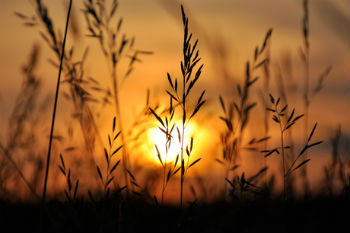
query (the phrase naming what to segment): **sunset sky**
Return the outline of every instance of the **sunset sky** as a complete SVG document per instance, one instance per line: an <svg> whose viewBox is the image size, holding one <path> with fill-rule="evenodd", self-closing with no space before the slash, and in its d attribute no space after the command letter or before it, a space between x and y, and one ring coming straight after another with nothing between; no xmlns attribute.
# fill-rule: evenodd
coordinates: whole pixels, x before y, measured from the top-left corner
<svg viewBox="0 0 350 233"><path fill-rule="evenodd" d="M289 92L290 105L295 107L299 113L303 113L302 90L304 70L299 54L299 49L303 44L301 24L303 14L302 1L254 0L188 0L182 1L190 19L190 29L199 40L200 55L204 64L204 70L194 95L198 96L202 89L206 89L207 102L195 124L194 128L199 136L198 153L202 154L204 167L208 167L218 153L219 131L225 128L219 117L222 113L218 99L219 94L228 99L236 96L236 89L228 79L236 83L244 81L245 61L252 60L256 44L261 46L268 29L273 28L271 40L271 65L272 75L270 92L278 97L277 85L278 67L282 67L283 59L290 55L292 64L291 81L298 86L296 92ZM167 103L167 96L165 90L168 86L166 72L180 77L180 63L183 35L179 2L174 0L120 0L117 14L124 19L122 31L136 38L135 48L147 51L153 51L153 55L142 56L142 63L137 64L135 71L123 84L121 94L122 103L127 103L122 106L123 117L127 130L131 127L132 120L144 105L147 88L151 90L151 101L165 107ZM341 123L342 131L345 135L341 152L349 151L350 82L349 59L350 54L349 43L350 35L349 28L349 0L310 0L310 39L311 49L310 66L311 90L316 86L318 77L328 66L332 66L332 71L325 81L323 90L311 100L309 132L314 122L318 121L317 139L326 141L316 152L321 155L313 159L321 162L331 153L329 139L337 125ZM31 17L34 11L31 1L17 0L2 0L0 4L0 129L7 129L7 121L22 79L20 68L26 62L34 43L39 44L41 48L40 66L37 72L43 81L42 92L54 93L58 71L47 61L55 58L38 33L40 27L36 28L25 27L14 12L20 12ZM89 46L90 50L85 72L107 86L111 83L104 59L96 41L85 37L87 29L81 13L82 1L73 1L73 17L79 26L76 36L68 33L67 46L75 45L77 58L81 56L85 47ZM43 1L48 7L56 27L63 33L65 21L67 1ZM114 108L103 110L99 126L103 129L110 126ZM67 107L63 101L59 101L58 110L59 116L57 130L69 119L63 115ZM260 125L264 109L259 105L253 112L252 119L258 120L252 125ZM251 99L260 105L258 93L262 86L263 81L259 80L253 91ZM315 162L310 169L314 171L322 168L322 163ZM263 131L261 126L257 131L251 130L251 135L261 135ZM224 61L217 57L219 51L223 51ZM271 119L272 135L275 130ZM227 70L224 78L223 67ZM282 71L282 77L288 75ZM49 121L45 128L49 129ZM297 129L302 129L302 123Z"/></svg>

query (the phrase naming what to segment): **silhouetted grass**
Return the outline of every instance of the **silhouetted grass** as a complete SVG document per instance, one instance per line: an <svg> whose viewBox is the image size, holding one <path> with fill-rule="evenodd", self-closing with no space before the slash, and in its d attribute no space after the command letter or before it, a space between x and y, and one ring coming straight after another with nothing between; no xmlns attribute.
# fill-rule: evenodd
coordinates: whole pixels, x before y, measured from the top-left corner
<svg viewBox="0 0 350 233"><path fill-rule="evenodd" d="M89 33L87 36L96 39L105 58L110 72L112 92L111 94L115 107L118 120L118 126L121 133L121 139L123 146L123 158L122 162L124 170L125 185L129 185L128 173L127 171L131 169L131 165L129 165L129 155L127 149L128 146L126 136L123 129L123 124L121 110L122 101L120 99L120 86L131 74L134 71L136 63L141 61L139 56L143 55L152 54L152 52L145 51L134 49L135 38L126 36L121 30L123 23L123 17L118 17L116 28L114 22L117 17L116 13L118 8L118 0L112 0L110 7L109 7L106 1L84 1L84 7L83 11L88 28ZM130 60L127 67L126 72L122 74L120 71L120 61L128 58Z"/></svg>
<svg viewBox="0 0 350 233"><path fill-rule="evenodd" d="M177 126L176 128L178 135L178 140L181 146L180 151L180 157L176 159L174 168L175 168L179 158L180 166L180 206L182 209L183 203L183 191L184 177L188 169L201 160L201 157L191 162L190 161L193 148L193 136L191 139L190 143L186 145L185 138L186 137L185 128L190 121L199 111L206 101L204 99L205 89L200 95L193 109L189 107L188 101L191 97L190 94L192 89L199 79L202 72L203 64L197 68L201 59L199 56L199 49L197 48L198 40L196 40L192 45L192 33L189 33L189 20L182 5L181 6L182 19L184 30L183 53L183 59L180 63L182 77L181 81L176 78L174 80L168 72L167 77L170 87L170 91L166 90L170 98L169 119L172 120L175 110L172 103L173 101L181 107L181 117L182 127ZM165 118L165 122L151 109L150 109L153 114L165 129L165 134L168 135L168 131L169 123L168 118ZM159 159L160 157L159 150L157 149ZM170 169L168 177L172 174ZM171 132L174 128L171 125ZM185 160L185 152L187 156ZM174 174L179 170L175 170Z"/></svg>
<svg viewBox="0 0 350 233"><path fill-rule="evenodd" d="M185 204L184 195L188 171L195 165L199 170L212 168L203 166L198 162L203 158L195 157L194 150L197 132L189 139L185 129L206 103L205 90L195 97L194 92L203 71L198 44L190 30L189 17L181 4L183 36L180 66L181 77L166 73L168 85L166 92L170 103L162 112L158 104L151 106L148 91L145 105L128 131L123 128L121 105L128 103L120 100L120 85L131 74L140 56L151 53L134 49L134 40L121 33L123 19L116 16L119 1L84 1L83 15L87 24L87 36L95 38L109 68L110 84L100 84L97 78L87 77L84 65L88 53L86 48L80 60L73 58L75 45L64 51L72 0L69 5L65 34L63 41L50 16L48 8L39 0L34 2L36 18L17 13L26 26L44 29L40 34L57 60L49 60L59 71L49 143L49 148L45 171L44 166L45 158L39 148L38 138L45 139L37 126L45 107L37 108L40 81L35 73L37 67L38 47L34 47L31 57L23 69L24 81L9 122L8 139L0 142L0 153L5 156L0 161L0 217L2 228L11 231L60 232L65 231L130 232L282 232L286 230L293 232L317 232L324 231L347 232L349 215L350 161L341 156L339 147L341 136L340 125L329 140L332 146L332 161L324 167L324 184L319 192L315 191L308 199L300 198L292 192L293 186L290 180L300 178L292 175L312 163L312 157L303 157L309 150L325 141L315 141L317 122L310 131L308 127L311 97L323 88L325 79L331 71L331 66L321 73L317 84L311 93L309 68L310 62L309 18L308 0L303 1L303 33L304 45L301 51L305 69L304 92L305 118L288 105L287 92L280 73L278 91L282 98L276 98L269 94L269 85L272 80L270 70L270 52L272 29L267 31L261 46L256 46L252 59L246 62L243 82L234 86L228 85L238 97L230 99L220 96L216 107L221 107L223 114L220 119L225 125L217 151L222 150L221 158L214 154L208 154L203 160L213 156L223 167L223 177L216 178L225 180L225 190L209 202L205 199L199 199L193 186L189 185L196 200ZM155 180L160 180L161 206L156 196L156 191L149 188L147 183L154 181L144 174L146 185L139 183L129 158L143 142L140 138L151 127L149 123L151 116L166 140L164 145L154 144L160 165L161 172L153 174ZM79 151L72 140L73 129L68 128L67 139L54 131L55 115L60 82L67 84L69 92L63 95L73 104L74 110L70 119L78 119L87 151ZM253 173L245 171L240 162L246 152L253 153L261 158L277 156L281 163L283 191L273 191L275 183L272 173L271 180L261 179L271 170L265 163ZM16 189L7 190L11 183L20 191L19 178L23 181L32 196L40 200L37 186L44 185L42 200L46 198L52 144L56 141L59 143L69 140L69 146L59 144L53 153L57 153L56 166L53 189L44 209L40 205L40 201L28 198L21 203L16 195ZM112 102L115 106L115 114L105 144L101 138L95 114L89 103L98 103L102 109ZM265 79L260 95L264 109L263 124L257 124L258 116L251 113L258 104L252 94L259 78L262 71ZM171 179L179 182L180 206L167 205L165 193ZM292 139L291 130L302 119L306 125L300 132L306 135L305 142L299 149ZM175 161L168 161L169 147L177 139L181 147ZM270 116L279 130L278 135L269 135L271 125L267 120ZM34 179L29 179L24 172L26 164L34 166ZM309 193L307 177L304 171L302 178L304 192ZM122 59L129 61L124 74L118 67ZM92 183L97 178L97 186L82 184L83 180ZM91 159L89 165L78 170L86 161L84 157ZM197 182L206 187L206 176ZM93 159L95 153L102 156L102 161ZM117 172L120 162L124 165L122 173ZM275 147L271 141L275 136L279 139ZM99 141L102 148L95 148L95 140ZM262 128L263 135L258 137L258 127ZM70 156L72 151L85 157ZM159 147L165 148L165 155L161 154ZM23 158L16 155L19 150L24 154ZM245 137L249 129L253 136ZM61 71L66 79L60 81ZM209 135L213 138L220 135ZM225 74L224 70L217 73Z"/></svg>
<svg viewBox="0 0 350 233"><path fill-rule="evenodd" d="M51 149L54 131L54 127L56 114L57 104L58 100L59 90L61 80L61 76L62 70L65 47L67 34L69 22L70 12L71 10L72 0L70 0L67 16L65 31L64 37L62 45L62 51L57 53L60 53L60 63L58 71L58 76L56 90L55 98L54 103L52 119L51 124L50 136L48 149L48 153L46 167L44 184L43 193L43 202L45 202L46 198L46 190L48 178L50 163L51 153Z"/></svg>
<svg viewBox="0 0 350 233"><path fill-rule="evenodd" d="M237 161L242 158L242 151L257 151L258 144L267 141L270 137L265 134L265 137L258 138L254 137L248 140L247 142L243 141L244 136L248 128L250 114L257 104L256 102L251 102L250 99L252 86L257 82L259 78L258 76L254 77L260 67L266 66L269 62L269 58L261 58L272 34L272 29L268 29L267 33L261 46L256 46L254 53L254 56L250 64L249 60L246 64L245 73L246 76L242 85L237 84L238 99L231 100L229 104L226 104L223 97L219 96L220 104L224 114L224 116L220 116L220 119L226 124L226 130L221 135L222 158L216 158L217 162L225 166L226 173L225 174L225 179L233 188L235 179L233 174L233 181L231 182L230 174L235 172L240 165ZM243 178L242 183L244 179L244 172L242 175ZM226 193L226 182L225 184L225 195ZM265 133L267 132L265 124Z"/></svg>

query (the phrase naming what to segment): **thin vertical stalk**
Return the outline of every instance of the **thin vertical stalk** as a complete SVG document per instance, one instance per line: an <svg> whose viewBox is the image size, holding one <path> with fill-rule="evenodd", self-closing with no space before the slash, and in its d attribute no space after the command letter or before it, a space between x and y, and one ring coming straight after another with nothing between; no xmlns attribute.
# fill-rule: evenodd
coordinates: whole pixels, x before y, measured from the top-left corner
<svg viewBox="0 0 350 233"><path fill-rule="evenodd" d="M309 107L310 103L309 96L309 84L310 80L309 69L309 49L308 47L306 52L305 71L305 104L304 108L305 116L305 134L304 136L306 140L308 137L308 133L307 133L309 122ZM309 191L309 185L307 177L307 168L308 167L304 166L301 171L301 173L304 179L304 189L305 195L308 195ZM305 161L308 157L308 153L306 150L304 155L303 156Z"/></svg>
<svg viewBox="0 0 350 233"><path fill-rule="evenodd" d="M182 102L183 114L182 120L183 119L182 123L182 127L181 146L181 175L180 200L180 208L182 208L183 204L183 192L184 174L184 164L183 153L183 149L185 133L185 128L186 110L186 98L185 94L183 96ZM184 74L183 79L183 93L185 93L186 93L186 79Z"/></svg>
<svg viewBox="0 0 350 233"><path fill-rule="evenodd" d="M165 145L166 152L164 161L163 172L163 185L162 189L161 202L163 206L164 197L164 195L166 184L166 171L167 165L166 167L167 161L168 149L168 145L169 145L167 141ZM165 136L168 137L168 135Z"/></svg>
<svg viewBox="0 0 350 233"><path fill-rule="evenodd" d="M194 77L192 76L192 72L195 68L196 64L202 59L199 56L199 50L195 48L197 47L198 39L192 46L191 42L192 34L188 34L188 19L186 15L182 5L181 6L181 10L184 28L183 58L184 59L180 62L182 75L182 88L181 93L178 93L177 84L177 78L175 78L175 85L174 85L170 75L168 73L168 80L173 90L174 94L168 93L172 99L178 102L178 103L182 108L182 135L179 130L181 129L177 128L180 139L179 140L181 143L181 158L181 171L180 194L180 206L182 209L183 203L183 190L184 176L188 168L199 161L200 159L196 160L190 165L188 164L189 160L187 160L187 167L185 167L184 156L184 148L185 126L190 120L199 110L205 102L203 98L205 91L205 89L202 93L198 99L196 106L193 111L189 118L187 118L186 109L186 97L187 99L191 89L200 77L202 70L203 64L199 67L195 73Z"/></svg>
<svg viewBox="0 0 350 233"><path fill-rule="evenodd" d="M283 196L285 200L286 198L286 177L285 166L285 162L284 145L284 135L281 123L280 122L281 136L282 158L283 174Z"/></svg>
<svg viewBox="0 0 350 233"><path fill-rule="evenodd" d="M184 167L183 152L184 136L184 131L185 131L184 129L185 125L183 121L182 135L181 140L181 179L180 196L180 208L182 208L183 204L183 191L184 175Z"/></svg>
<svg viewBox="0 0 350 233"><path fill-rule="evenodd" d="M161 198L161 202L163 206L164 201L164 197L165 187L165 183L166 177L165 176L166 170L166 166L164 166L163 169L163 184ZM166 164L166 161L165 162Z"/></svg>
<svg viewBox="0 0 350 233"><path fill-rule="evenodd" d="M225 178L229 180L230 180L229 175L229 171L231 162L229 162L227 166L226 164ZM229 182L225 182L224 185L224 191L223 196L225 199L226 200L228 190L227 186L229 185L227 183Z"/></svg>
<svg viewBox="0 0 350 233"><path fill-rule="evenodd" d="M284 144L284 130L282 124L280 115L277 109L277 105L276 103L275 110L277 114L280 128L280 137L281 143L282 157L283 175L283 198L285 201L286 197L286 178L285 165L285 161Z"/></svg>
<svg viewBox="0 0 350 233"><path fill-rule="evenodd" d="M127 176L128 163L128 159L126 146L126 142L124 133L123 129L121 112L120 108L119 93L117 75L116 70L116 66L113 66L112 76L113 84L113 88L115 100L116 113L118 117L119 131L121 132L120 134L123 147L122 149L123 153L123 161L124 177L125 185L128 185L129 183L128 174Z"/></svg>
<svg viewBox="0 0 350 233"><path fill-rule="evenodd" d="M58 98L60 83L61 71L62 73L63 60L65 52L65 46L67 34L69 24L70 12L71 12L72 0L70 0L68 10L66 22L65 31L62 47L62 50L60 58L60 63L57 81L55 99L51 124L50 136L48 148L48 153L46 167L44 184L43 193L43 202L47 201L46 200L46 193L48 177L50 164L51 151L52 143L54 128L56 113Z"/></svg>
<svg viewBox="0 0 350 233"><path fill-rule="evenodd" d="M303 3L304 16L303 19L303 25L304 47L304 63L305 67L304 88L304 101L305 123L305 137L307 140L308 136L307 131L309 123L309 109L310 101L309 97L310 81L310 56L309 25L309 15L308 0L304 0ZM304 176L304 183L305 193L306 195L309 191L309 186L307 178L307 167L303 167L302 170L302 176ZM307 159L308 155L306 150L304 156L304 159Z"/></svg>
<svg viewBox="0 0 350 233"><path fill-rule="evenodd" d="M183 193L184 173L184 168L183 149L185 133L185 129L186 113L186 74L187 70L186 68L186 72L183 73L183 90L182 105L183 111L182 124L182 128L181 147L181 171L180 198L180 208L182 208L183 204ZM184 43L186 43L187 37L186 39L187 34L187 30L186 21L184 21L185 28L184 37ZM183 60L185 65L186 58L186 54L184 51L184 55Z"/></svg>

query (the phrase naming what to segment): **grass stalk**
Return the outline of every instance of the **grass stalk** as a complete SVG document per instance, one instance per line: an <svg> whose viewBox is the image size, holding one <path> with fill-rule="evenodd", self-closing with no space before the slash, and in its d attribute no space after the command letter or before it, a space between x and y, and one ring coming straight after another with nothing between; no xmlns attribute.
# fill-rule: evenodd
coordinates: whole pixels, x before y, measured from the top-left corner
<svg viewBox="0 0 350 233"><path fill-rule="evenodd" d="M119 5L117 0L113 0L109 11L107 1L84 1L85 6L83 11L84 13L89 32L88 37L95 38L98 42L108 65L111 79L112 89L112 93L109 93L108 97L113 97L113 101L115 105L116 113L118 119L119 129L121 132L121 139L123 146L123 162L125 185L129 184L131 180L128 175L130 171L129 162L129 156L127 148L127 136L124 131L120 104L121 104L119 91L122 83L133 72L135 63L140 62L139 55L142 54L153 54L151 52L136 50L133 47L135 41L135 37L127 37L126 34L122 33L121 29L123 22L123 18L119 17L115 28L111 26L116 18L116 13ZM129 64L125 73L123 74L118 71L117 67L121 60L125 58L129 58L130 60Z"/></svg>
<svg viewBox="0 0 350 233"><path fill-rule="evenodd" d="M46 165L45 176L43 192L43 196L42 197L44 203L46 200L46 194L48 177L50 164L51 152L52 143L54 128L56 113L58 98L60 83L61 76L63 64L64 53L67 34L69 24L70 12L71 12L72 0L70 0L68 10L66 22L65 31L62 47L62 50L60 60L60 64L58 74L56 89L55 98L52 117L50 135L49 143L48 148L48 152Z"/></svg>
<svg viewBox="0 0 350 233"><path fill-rule="evenodd" d="M278 114L278 118L280 129L280 137L281 145L282 157L283 175L283 198L285 201L287 192L286 187L286 181L285 162L285 158L284 141L284 133L283 126L282 126L280 114ZM275 108L275 109L277 113L277 104Z"/></svg>
<svg viewBox="0 0 350 233"><path fill-rule="evenodd" d="M240 165L237 162L241 155L241 150L249 148L252 149L257 144L261 142L266 142L269 138L266 131L265 137L260 139L252 138L248 143L248 145L243 145L244 134L246 132L249 121L250 111L256 106L257 102L250 102L251 87L260 77L251 78L255 76L255 72L258 68L265 67L269 62L269 56L261 58L268 44L272 34L272 27L267 32L264 40L260 48L257 45L254 52L254 57L251 64L248 60L246 66L246 76L243 84L237 84L238 102L234 99L226 106L223 96L219 96L219 99L224 115L219 118L226 123L226 130L221 135L221 142L223 149L222 160L218 159L215 160L226 167L225 179L227 182L231 180L230 173L232 173L234 179L235 175L233 174ZM225 182L224 190L226 196L227 183Z"/></svg>
<svg viewBox="0 0 350 233"><path fill-rule="evenodd" d="M162 188L161 203L164 204L164 195L167 183L166 176L167 160L168 152L170 145L171 142L169 141L168 140L172 140L168 138L171 138L171 135L164 135L167 137L167 142L166 140L165 147L165 155L163 169L163 181Z"/></svg>
<svg viewBox="0 0 350 233"><path fill-rule="evenodd" d="M123 147L122 150L122 162L123 166L124 178L125 185L129 185L128 173L127 175L128 165L128 159L127 146L123 129L122 117L121 114L119 96L119 88L117 76L116 67L117 63L113 68L112 75L113 84L113 88L115 104L116 112L118 120L120 135Z"/></svg>
<svg viewBox="0 0 350 233"><path fill-rule="evenodd" d="M173 106L172 97L170 97L170 105L169 110L165 110L167 111L169 115L166 115L162 121L162 119L152 108L148 108L151 112L161 124L162 125L158 128L164 133L165 139L165 145L164 143L165 150L165 154L164 161L158 148L157 144L155 144L155 148L157 152L158 159L162 166L163 174L162 183L161 200L161 204L165 203L164 202L164 198L165 190L169 181L173 175L175 175L179 169L176 169L177 164L179 157L179 153L177 156L173 167L168 165L167 159L172 140L172 133L175 127L175 125L174 120L173 122L175 110ZM167 172L167 168L169 168L168 173Z"/></svg>
<svg viewBox="0 0 350 233"><path fill-rule="evenodd" d="M181 174L180 195L180 208L184 207L183 206L183 191L184 175L184 163L183 154L183 150L185 131L185 123L183 120L182 129L181 146ZM185 107L185 102L184 105Z"/></svg>
<svg viewBox="0 0 350 233"><path fill-rule="evenodd" d="M287 111L288 104L280 108L278 107L281 99L279 98L276 100L270 93L270 101L272 105L273 103L274 108L265 108L274 114L272 118L278 125L279 123L281 142L281 147L277 147L273 149L269 150L264 150L260 152L266 153L265 158L269 156L274 153L281 154L282 158L283 172L283 196L285 200L288 196L288 192L286 184L288 183L288 179L291 174L296 170L305 166L311 159L302 158L303 161L296 165L296 162L300 160L300 159L310 148L318 145L322 143L322 141L318 141L314 143L311 143L312 136L313 136L317 126L316 122L311 132L308 136L306 144L299 154L294 160L286 170L285 153L285 149L291 149L291 145L285 145L284 140L284 133L288 130L290 130L292 126L294 126L296 122L304 116L304 113L298 116L294 116L295 110L294 108L287 118Z"/></svg>
<svg viewBox="0 0 350 233"><path fill-rule="evenodd" d="M304 12L303 23L303 28L304 50L304 60L303 58L305 68L304 73L305 71L304 78L304 110L305 114L304 125L305 129L308 129L309 123L309 113L310 99L309 94L310 90L310 51L309 30L309 17L308 0L303 0L303 8ZM302 174L304 182L305 195L307 195L309 191L309 186L307 178L307 167L303 167L301 171L302 171ZM304 155L304 159L308 159L307 150ZM305 140L308 136L307 131L305 131Z"/></svg>
<svg viewBox="0 0 350 233"><path fill-rule="evenodd" d="M184 154L184 147L185 129L186 125L189 121L198 111L205 102L205 100L202 100L205 91L203 91L197 102L197 103L189 119L186 112L186 100L189 96L190 91L199 78L202 70L203 65L200 66L197 71L194 78L191 79L192 72L194 68L201 58L198 57L199 52L198 48L195 54L195 52L198 41L197 39L193 46L191 43L192 33L189 33L188 26L188 18L185 13L183 6L181 4L181 10L184 29L183 55L183 61L181 61L182 81L182 93L180 93L180 98L174 99L181 103L182 113L182 121L181 144L180 159L181 163L180 194L180 208L184 207L183 206L183 193L184 175L188 167L189 157L187 163L187 168L185 167ZM177 96L177 88L175 87L174 89ZM169 80L171 85L171 80ZM186 153L190 156L188 152ZM192 145L191 148L192 151Z"/></svg>
<svg viewBox="0 0 350 233"><path fill-rule="evenodd" d="M284 139L284 132L292 126L297 119L296 120L294 119L292 123L288 124L291 120L291 118L294 114L294 109L293 111L293 115L290 116L288 122L283 124L282 120L282 116L285 116L285 112L288 106L289 105L285 105L282 109L279 110L278 107L280 102L280 98L278 98L276 102L271 94L270 99L272 104L274 104L274 109L272 109L268 108L268 110L274 113L273 118L274 121L279 124L280 134L280 145L282 161L283 181L283 199L286 200L287 194L286 186L287 188L286 179L286 165L285 150L286 148L290 148L290 146L285 146ZM278 148L275 148L276 152L279 153ZM302 114L301 117L303 116Z"/></svg>
<svg viewBox="0 0 350 233"><path fill-rule="evenodd" d="M186 146L187 161L185 165L184 153L185 145L185 130L186 126L194 116L195 116L206 101L203 98L206 90L203 90L196 103L193 109L190 109L186 104L188 98L190 98L190 92L201 75L203 64L196 68L201 58L199 57L198 40L192 45L192 33L189 33L188 26L188 18L185 13L183 6L181 5L182 20L184 29L183 54L183 59L180 63L182 78L182 88L178 90L178 78L173 79L168 72L167 78L172 90L167 90L167 94L169 95L171 104L170 109L172 109L172 101L174 100L176 104L174 105L180 107L182 111L181 115L182 119L181 124L182 126L181 133L179 127L176 127L178 135L178 139L180 144L180 168L174 171L169 171L169 175L175 175L179 169L181 173L180 184L180 208L183 208L183 191L184 177L188 169L200 161L201 158L189 163L193 144L193 137L191 137L190 146ZM150 108L152 113L163 127L166 128L166 133L168 133L168 122L166 117L166 126L162 119ZM170 120L172 119L174 112L170 110L169 114L171 115ZM174 169L176 168L177 162L176 158ZM191 110L191 114L187 113ZM160 157L159 152L157 157Z"/></svg>

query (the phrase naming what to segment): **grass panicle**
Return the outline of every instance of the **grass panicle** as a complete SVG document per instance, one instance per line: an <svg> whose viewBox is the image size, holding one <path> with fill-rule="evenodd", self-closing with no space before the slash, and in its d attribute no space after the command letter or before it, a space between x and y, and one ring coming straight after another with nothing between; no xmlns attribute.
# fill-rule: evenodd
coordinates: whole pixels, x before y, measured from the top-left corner
<svg viewBox="0 0 350 233"><path fill-rule="evenodd" d="M266 136L259 139L253 137L246 143L242 142L244 133L247 129L247 126L249 122L249 117L252 110L256 107L257 103L250 101L250 95L252 86L257 82L259 78L258 76L254 77L255 71L269 63L269 57L262 58L262 56L272 35L272 29L269 29L266 34L261 47L257 46L254 52L252 63L246 62L245 73L246 76L243 85L237 84L238 101L233 99L228 105L222 96L219 96L219 100L224 116L220 116L220 119L226 124L226 130L221 134L222 154L222 159L216 158L216 161L225 166L226 173L225 176L225 180L230 180L230 174L234 172L240 166L236 160L240 159L241 150L257 150L256 147L260 143L268 140L270 136L264 135ZM226 184L225 189L226 191Z"/></svg>
<svg viewBox="0 0 350 233"><path fill-rule="evenodd" d="M270 101L273 107L265 109L273 113L272 120L279 126L280 134L280 146L269 150L262 150L265 158L270 156L275 153L280 154L282 158L283 182L283 195L284 199L288 198L288 192L287 188L288 178L294 171L302 167L310 161L310 159L303 159L303 161L297 165L296 164L300 159L302 155L312 147L318 145L322 143L322 140L314 143L310 143L316 129L317 125L316 122L314 126L309 136L308 135L307 143L301 151L297 156L292 162L289 166L286 161L286 154L285 150L291 149L291 146L285 144L285 135L295 124L299 120L304 117L304 114L298 115L295 114L295 110L294 107L290 115L286 115L286 110L288 107L288 105L281 106L280 103L281 98L275 99L270 93Z"/></svg>
<svg viewBox="0 0 350 233"><path fill-rule="evenodd" d="M117 17L118 1L116 0L112 0L109 8L106 1L88 1L84 1L84 7L83 11L86 24L89 32L88 37L95 38L98 42L101 50L106 60L109 69L112 85L111 98L114 103L118 120L119 129L121 132L121 139L124 146L123 149L123 160L122 160L124 171L125 186L129 184L128 174L127 170L131 169L129 165L129 155L127 150L126 135L124 135L122 116L121 110L120 89L121 85L131 74L134 71L136 62L141 62L140 56L152 54L152 52L134 49L135 38L126 36L121 30L123 23L123 17ZM125 72L121 73L119 65L123 59L128 59L129 61Z"/></svg>
<svg viewBox="0 0 350 233"><path fill-rule="evenodd" d="M77 200L77 195L79 187L79 179L76 179L75 184L74 186L74 182L71 176L71 169L66 167L62 154L60 154L60 160L61 164L57 166L60 168L59 169L63 176L65 176L66 180L67 188L64 190L65 196L68 202L72 202Z"/></svg>
<svg viewBox="0 0 350 233"><path fill-rule="evenodd" d="M170 100L169 115L171 120L177 108L181 108L180 112L181 118L181 126L171 127L170 130L173 131L175 127L176 129L180 146L180 154L176 159L173 169L170 169L166 180L164 175L165 182L178 172L180 171L180 209L183 205L183 192L184 178L189 168L190 168L199 162L201 158L191 161L193 148L193 138L192 136L189 145L185 145L185 128L190 121L198 112L206 102L204 98L205 90L202 91L193 108L191 108L188 102L192 97L191 95L191 91L201 76L203 65L200 65L201 58L199 57L198 40L193 43L192 38L193 34L189 32L189 20L181 4L181 11L184 33L183 49L182 51L183 59L180 64L182 79L174 78L167 72L167 80L170 86L170 90L165 91L169 96ZM156 114L154 110L149 109L161 125L163 127L162 131L166 136L168 131L168 118L166 117L164 122L159 115ZM180 167L176 169L178 163ZM166 168L164 165L164 172Z"/></svg>
<svg viewBox="0 0 350 233"><path fill-rule="evenodd" d="M108 147L104 149L104 153L103 157L105 158L106 163L106 167L104 173L100 167L100 166L96 165L96 168L97 174L103 188L103 196L105 199L109 198L110 193L111 191L111 187L112 181L113 181L117 182L114 173L119 165L121 161L120 159L116 159L118 156L118 152L122 149L123 145L118 145L118 141L120 134L121 136L121 131L117 131L116 128L116 117L113 118L112 130L112 134L108 134ZM127 188L126 184L124 187L119 188L118 192L126 188ZM91 192L90 195L91 197Z"/></svg>
<svg viewBox="0 0 350 233"><path fill-rule="evenodd" d="M169 161L167 161L168 153L173 139L172 134L174 131L176 124L175 126L174 118L175 110L173 106L172 96L171 98L170 96L170 105L168 114L164 116L164 121L152 108L148 108L152 114L157 120L161 125L159 128L164 135L165 139L165 146L164 144L165 152L164 161L162 160L162 156L158 148L157 144L155 144L155 147L160 164L161 163L163 170L162 186L161 195L161 202L163 205L164 201L164 195L167 185L170 180L176 173L175 173L179 155L178 154L174 165L175 166L168 165Z"/></svg>

